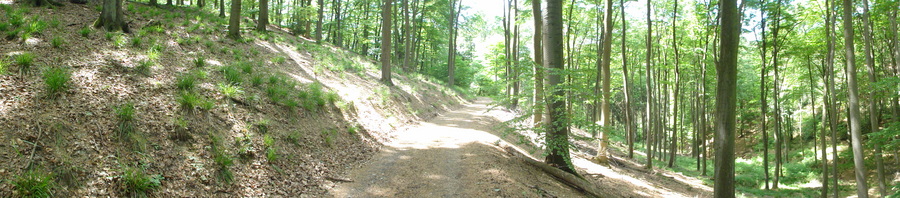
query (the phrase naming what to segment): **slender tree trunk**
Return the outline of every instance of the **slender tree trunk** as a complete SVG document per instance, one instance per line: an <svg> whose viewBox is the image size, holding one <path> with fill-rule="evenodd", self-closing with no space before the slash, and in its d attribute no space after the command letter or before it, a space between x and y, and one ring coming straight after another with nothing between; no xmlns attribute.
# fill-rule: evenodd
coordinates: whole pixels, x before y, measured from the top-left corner
<svg viewBox="0 0 900 198"><path fill-rule="evenodd" d="M650 82L651 78L651 73L652 43L652 20L651 15L652 13L651 0L647 0L647 13L646 17L647 21L646 52L646 78L645 82L647 95L646 107L646 111L645 115L648 121L653 122L650 118L654 112L652 112L651 105L654 102L653 97L652 87ZM646 139L646 144L645 144L647 156L646 169L653 169L652 163L653 161L652 156L652 152L653 136L648 134L652 132L648 129Z"/></svg>
<svg viewBox="0 0 900 198"><path fill-rule="evenodd" d="M381 81L385 84L389 86L393 86L391 75L391 44L392 24L391 20L392 4L392 0L383 0L384 2L382 9L382 23L381 30L382 28L381 55Z"/></svg>
<svg viewBox="0 0 900 198"><path fill-rule="evenodd" d="M259 0L259 17L257 23L257 31L263 32L267 31L266 28L269 22L269 18L268 9L269 0Z"/></svg>
<svg viewBox="0 0 900 198"><path fill-rule="evenodd" d="M343 22L341 13L342 7L341 0L334 0L333 3L334 11L333 9L334 15L334 20L335 22L333 34L334 34L332 37L336 46L342 48L344 47L343 38L343 26L342 22Z"/></svg>
<svg viewBox="0 0 900 198"><path fill-rule="evenodd" d="M762 40L761 54L761 58L760 85L761 114L761 125L763 149L763 167L765 178L765 188L767 191L770 187L769 183L770 179L769 172L769 152L768 150L769 142L767 130L767 109L768 107L766 94L767 94L766 82L767 70L766 50L767 48L766 25L767 21L765 7L766 1L763 1L760 15Z"/></svg>
<svg viewBox="0 0 900 198"><path fill-rule="evenodd" d="M714 194L716 198L722 198L735 197L734 175L735 152L734 154L735 115L738 49L740 44L740 18L741 14L736 7L736 0L722 0L720 3L721 14L720 55L721 59L717 67L717 75L718 79L716 103L716 136L715 140L716 150L716 164Z"/></svg>
<svg viewBox="0 0 900 198"><path fill-rule="evenodd" d="M546 137L547 153L545 160L550 165L571 173L577 174L572 167L569 155L568 130L568 117L565 113L566 105L562 98L565 98L565 91L556 87L563 82L559 71L564 68L563 54L562 51L563 41L562 0L547 0L547 4L546 9L547 13L544 18L543 39L545 43L544 47L545 65L551 69L548 80L549 86L553 87L548 107L550 112L548 118L549 125Z"/></svg>
<svg viewBox="0 0 900 198"><path fill-rule="evenodd" d="M856 69L854 48L853 12L855 9L851 0L843 0L843 26L845 49L845 64L846 68L845 73L847 77L849 94L849 113L851 141L857 184L857 193L859 198L868 198L867 192L868 188L866 178L866 169L864 161L864 152L862 144L859 101L858 96Z"/></svg>
<svg viewBox="0 0 900 198"><path fill-rule="evenodd" d="M779 181L782 175L783 160L785 152L783 148L786 138L784 134L780 102L780 80L778 60L779 48L779 42L778 33L780 32L781 8L782 0L776 1L775 26L772 30L773 32L773 40L772 44L773 46L772 59L774 71L773 84L774 93L773 95L774 99L775 117L775 154L775 177L773 183L773 189L779 189Z"/></svg>
<svg viewBox="0 0 900 198"><path fill-rule="evenodd" d="M674 74L675 82L673 100L673 125L672 138L670 142L670 154L669 158L668 167L671 168L674 166L676 158L677 144L679 126L678 123L678 108L680 93L679 87L680 85L680 78L679 57L678 42L676 28L678 12L678 0L674 0L673 4L674 8L673 7L672 32L672 43L674 51L675 67L675 72Z"/></svg>
<svg viewBox="0 0 900 198"><path fill-rule="evenodd" d="M219 17L224 18L225 18L225 3L224 5L225 0L218 0L219 6ZM171 0L167 0L170 2L171 2Z"/></svg>
<svg viewBox="0 0 900 198"><path fill-rule="evenodd" d="M865 51L864 55L866 64L868 69L868 75L869 79L874 85L878 80L876 73L874 57L872 47L872 33L869 12L869 4L868 0L863 0L863 13L862 17L863 25L863 35L865 47ZM887 196L887 186L885 182L884 169L881 146L877 141L873 141L875 153L873 153L876 164L876 183L878 186L879 192L882 197ZM878 101L876 98L876 91L872 90L869 93L869 117L871 132L877 132L880 124L880 113Z"/></svg>
<svg viewBox="0 0 900 198"><path fill-rule="evenodd" d="M541 19L542 15L541 10L541 0L532 0L533 17L535 34L533 37L534 61L535 61L534 68L534 96L533 103L533 126L538 127L542 126L545 103L544 100L544 77L543 54L543 47L540 32L543 26Z"/></svg>
<svg viewBox="0 0 900 198"><path fill-rule="evenodd" d="M512 47L510 52L512 59L511 72L512 70L512 85L513 93L511 106L514 109L518 107L519 99L519 90L520 86L519 77L519 53L518 49L519 45L519 35L518 14L518 0L512 0L512 17L510 21L512 28L513 32L512 43Z"/></svg>
<svg viewBox="0 0 900 198"><path fill-rule="evenodd" d="M827 9L826 14L826 41L827 49L825 71L822 72L825 77L824 81L826 82L826 92L825 97L828 101L826 105L826 113L828 114L829 128L831 132L832 170L832 174L833 197L837 198L839 193L839 184L838 186L839 175L836 162L838 158L837 145L837 116L835 92L834 83L834 62L835 46L834 42L835 38L834 33L834 27L836 19L833 15L835 2L831 0L826 0L826 5Z"/></svg>
<svg viewBox="0 0 900 198"><path fill-rule="evenodd" d="M621 43L621 49L622 63L624 84L623 91L624 89L625 105L625 116L626 122L625 124L627 136L628 152L628 158L632 160L634 154L635 127L633 122L634 112L632 111L630 89L631 89L630 80L628 69L627 58L627 48L626 44L627 30L626 20L624 7L624 0L620 0L620 12L622 20Z"/></svg>
<svg viewBox="0 0 900 198"><path fill-rule="evenodd" d="M411 70L409 63L411 54L410 55L412 39L410 29L410 17L409 0L402 0L402 15L403 17L402 34L404 38L403 51L403 55L402 53L403 58L402 69L406 72L410 72Z"/></svg>
<svg viewBox="0 0 900 198"><path fill-rule="evenodd" d="M610 71L612 35L613 21L612 17L613 15L612 0L606 0L606 11L604 21L605 28L603 28L601 52L600 68L602 76L602 95L603 97L601 105L602 119L601 117L602 126L597 156L594 159L600 164L608 165L608 144L610 133L611 124L610 117L611 119L609 106L611 94L610 93Z"/></svg>

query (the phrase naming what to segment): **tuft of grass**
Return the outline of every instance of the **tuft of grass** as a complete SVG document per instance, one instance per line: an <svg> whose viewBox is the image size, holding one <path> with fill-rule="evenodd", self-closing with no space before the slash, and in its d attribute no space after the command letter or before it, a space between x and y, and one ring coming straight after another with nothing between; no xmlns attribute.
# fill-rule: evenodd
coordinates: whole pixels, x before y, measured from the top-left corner
<svg viewBox="0 0 900 198"><path fill-rule="evenodd" d="M112 41L113 39L116 35L116 33L112 32L107 32L103 35L105 35L106 40Z"/></svg>
<svg viewBox="0 0 900 198"><path fill-rule="evenodd" d="M58 36L56 36L51 39L50 43L53 48L60 48L63 43L65 42L64 39Z"/></svg>
<svg viewBox="0 0 900 198"><path fill-rule="evenodd" d="M223 67L222 71L225 78L229 83L237 85L237 84L241 84L243 80L242 74L238 69L233 66L225 66L227 67Z"/></svg>
<svg viewBox="0 0 900 198"><path fill-rule="evenodd" d="M199 56L192 61L195 67L200 68L204 67L206 64L206 58L203 56Z"/></svg>
<svg viewBox="0 0 900 198"><path fill-rule="evenodd" d="M292 131L287 135L286 139L297 146L298 146L302 145L300 144L303 139L303 134L299 131Z"/></svg>
<svg viewBox="0 0 900 198"><path fill-rule="evenodd" d="M229 167L233 165L233 160L231 156L227 152L224 147L224 144L221 137L217 135L210 133L209 139L211 143L210 148L210 152L212 156L216 166L217 171L217 176L219 180L229 184L233 181L233 174L230 170Z"/></svg>
<svg viewBox="0 0 900 198"><path fill-rule="evenodd" d="M19 67L20 73L27 74L30 70L30 69L33 64L34 56L33 54L29 52L25 52L25 53L20 54L15 57L15 61Z"/></svg>
<svg viewBox="0 0 900 198"><path fill-rule="evenodd" d="M351 125L348 129L348 133L351 133L349 134L354 135L359 132L359 126L356 124Z"/></svg>
<svg viewBox="0 0 900 198"><path fill-rule="evenodd" d="M14 29L7 31L5 34L5 38L9 40L13 40L13 39L17 38L20 31L21 30L15 29Z"/></svg>
<svg viewBox="0 0 900 198"><path fill-rule="evenodd" d="M158 174L154 175L147 174L143 168L135 167L125 167L123 171L123 175L121 176L122 188L125 192L133 197L147 197L150 192L160 187L161 182L164 178L163 176Z"/></svg>
<svg viewBox="0 0 900 198"><path fill-rule="evenodd" d="M247 62L239 62L238 65L240 67L241 71L247 74L252 74L253 72L253 65Z"/></svg>
<svg viewBox="0 0 900 198"><path fill-rule="evenodd" d="M135 129L134 120L135 120L134 116L135 112L134 104L129 102L115 107L114 112L117 119L117 133L121 138L127 138L129 134L134 133Z"/></svg>
<svg viewBox="0 0 900 198"><path fill-rule="evenodd" d="M156 63L148 59L146 59L144 60L139 61L135 68L135 71L143 75L150 75L151 73L151 67Z"/></svg>
<svg viewBox="0 0 900 198"><path fill-rule="evenodd" d="M215 106L215 102L211 100L202 99L200 102L199 107L204 110L207 111L208 111L214 108Z"/></svg>
<svg viewBox="0 0 900 198"><path fill-rule="evenodd" d="M113 45L120 48L125 46L127 41L127 39L123 36L119 34L115 34L112 39L113 43Z"/></svg>
<svg viewBox="0 0 900 198"><path fill-rule="evenodd" d="M54 28L58 28L61 22L58 19L54 18L49 22L50 27Z"/></svg>
<svg viewBox="0 0 900 198"><path fill-rule="evenodd" d="M261 119L259 120L253 124L257 129L259 133L264 134L268 133L271 121L267 119Z"/></svg>
<svg viewBox="0 0 900 198"><path fill-rule="evenodd" d="M276 56L278 57L274 57L271 61L276 64L281 64L286 62L286 58L283 56Z"/></svg>
<svg viewBox="0 0 900 198"><path fill-rule="evenodd" d="M59 67L51 67L43 72L43 78L46 90L49 97L53 98L68 88L68 83L71 78L71 74L69 70L65 68Z"/></svg>
<svg viewBox="0 0 900 198"><path fill-rule="evenodd" d="M36 21L32 21L29 25L25 27L25 33L28 34L40 34L45 30L48 25L46 22L39 20L34 20Z"/></svg>
<svg viewBox="0 0 900 198"><path fill-rule="evenodd" d="M176 100L183 110L192 110L196 107L200 105L203 99L197 94L192 92L186 91L181 91L178 95L176 99Z"/></svg>
<svg viewBox="0 0 900 198"><path fill-rule="evenodd" d="M143 42L143 39L139 36L136 35L131 38L131 45L136 48L141 46Z"/></svg>
<svg viewBox="0 0 900 198"><path fill-rule="evenodd" d="M185 73L176 77L176 84L177 88L183 91L193 91L196 85L197 77L193 74L189 73Z"/></svg>
<svg viewBox="0 0 900 198"><path fill-rule="evenodd" d="M1 58L0 59L0 75L5 75L8 69L9 64L5 59Z"/></svg>
<svg viewBox="0 0 900 198"><path fill-rule="evenodd" d="M217 87L220 93L229 98L238 98L244 93L240 86L236 86L231 84L223 83L218 83Z"/></svg>
<svg viewBox="0 0 900 198"><path fill-rule="evenodd" d="M277 151L277 147L275 145L275 139L271 136L267 134L268 135L264 135L263 142L264 140L264 145L266 148L266 155L267 161L271 163L272 162L276 161L278 157Z"/></svg>
<svg viewBox="0 0 900 198"><path fill-rule="evenodd" d="M79 34L83 37L88 37L92 32L92 31L91 27L87 26L84 27L79 30Z"/></svg>
<svg viewBox="0 0 900 198"><path fill-rule="evenodd" d="M325 141L326 145L330 147L333 146L333 142L336 137L336 131L337 130L333 129L322 130L321 134L323 137Z"/></svg>
<svg viewBox="0 0 900 198"><path fill-rule="evenodd" d="M249 133L246 133L241 136L235 137L235 145L238 149L237 153L240 158L245 160L250 159L255 156L255 149L252 142L251 137Z"/></svg>
<svg viewBox="0 0 900 198"><path fill-rule="evenodd" d="M43 171L35 170L29 170L18 176L13 180L11 182L16 192L23 197L36 197L38 198L53 197L54 195L52 191L56 188L56 183L54 182L54 178L52 174Z"/></svg>
<svg viewBox="0 0 900 198"><path fill-rule="evenodd" d="M252 76L250 81L252 86L254 87L258 87L263 84L263 79L261 75L255 75L253 76Z"/></svg>

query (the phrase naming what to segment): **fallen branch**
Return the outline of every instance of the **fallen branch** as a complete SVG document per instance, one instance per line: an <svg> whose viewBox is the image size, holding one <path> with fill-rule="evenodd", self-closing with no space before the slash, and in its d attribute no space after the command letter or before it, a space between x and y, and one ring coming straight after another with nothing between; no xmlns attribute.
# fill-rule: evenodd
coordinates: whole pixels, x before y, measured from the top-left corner
<svg viewBox="0 0 900 198"><path fill-rule="evenodd" d="M354 182L354 181L350 179L339 178L327 176L326 175L325 179L333 181L348 182Z"/></svg>
<svg viewBox="0 0 900 198"><path fill-rule="evenodd" d="M504 150L523 161L531 165L539 168L545 172L553 176L562 182L589 195L593 197L612 197L604 193L598 189L591 183L584 179L576 175L569 173L557 168L551 166L545 163L535 160L528 156L509 146L504 146Z"/></svg>

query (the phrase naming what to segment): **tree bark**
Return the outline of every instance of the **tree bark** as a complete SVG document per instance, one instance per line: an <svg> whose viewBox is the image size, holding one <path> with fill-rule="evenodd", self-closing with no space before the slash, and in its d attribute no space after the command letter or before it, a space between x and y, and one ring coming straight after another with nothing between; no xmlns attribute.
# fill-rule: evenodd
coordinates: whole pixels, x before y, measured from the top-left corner
<svg viewBox="0 0 900 198"><path fill-rule="evenodd" d="M224 18L225 18L225 3L224 5L225 0L218 0L219 6L219 17ZM171 2L171 0L167 0L170 2Z"/></svg>
<svg viewBox="0 0 900 198"><path fill-rule="evenodd" d="M102 27L111 32L118 31L122 31L126 33L130 33L130 30L127 25L124 21L125 16L122 7L122 0L103 0L102 8L101 13L99 17L95 22L93 26L96 28Z"/></svg>
<svg viewBox="0 0 900 198"><path fill-rule="evenodd" d="M865 50L864 54L865 60L868 70L868 75L869 79L873 84L877 82L878 78L876 74L875 64L872 46L872 34L869 10L868 0L863 0L863 15L862 13L864 46ZM876 162L876 183L878 186L879 192L882 197L887 196L887 186L885 182L884 169L881 146L877 141L873 141L875 164ZM880 124L880 113L878 101L876 97L876 92L873 88L869 93L869 111L868 109L871 132L877 132Z"/></svg>
<svg viewBox="0 0 900 198"><path fill-rule="evenodd" d="M392 24L391 20L392 4L392 0L383 0L384 2L382 9L382 18L383 18L381 27L382 31L381 52L381 81L385 84L389 86L393 86L391 78L391 44Z"/></svg>
<svg viewBox="0 0 900 198"><path fill-rule="evenodd" d="M601 119L602 125L597 154L595 157L595 161L603 165L608 165L608 144L610 133L611 124L610 117L611 119L609 106L611 94L610 93L610 66L611 58L612 30L613 24L612 15L613 11L612 4L612 0L606 0L606 9L602 39L600 68L602 76L602 92L601 113Z"/></svg>
<svg viewBox="0 0 900 198"><path fill-rule="evenodd" d="M647 0L647 11L646 15L647 23L646 50L646 61L645 65L646 69L645 83L646 91L646 106L645 121L653 122L651 118L654 112L652 112L653 95L651 83L650 84L651 74L652 44L652 22L651 17L652 11L651 0ZM646 141L645 148L646 146L646 169L653 169L652 162L653 164L652 153L653 136L649 134L653 132L649 129L646 130L647 134L645 137Z"/></svg>
<svg viewBox="0 0 900 198"><path fill-rule="evenodd" d="M734 154L735 115L738 49L740 44L740 18L741 14L737 9L736 4L736 0L720 0L721 18L720 49L720 61L717 67L717 75L718 79L716 103L716 136L715 140L716 150L716 164L714 194L717 198L735 197L734 177L735 153Z"/></svg>
<svg viewBox="0 0 900 198"><path fill-rule="evenodd" d="M761 117L761 125L763 149L763 166L765 181L765 188L767 191L770 187L769 183L770 179L769 170L769 142L767 128L767 110L768 106L767 101L767 88L766 84L767 68L766 52L767 46L766 27L767 21L765 7L766 1L763 0L760 11L761 29L762 38L761 43L761 60L760 83Z"/></svg>
<svg viewBox="0 0 900 198"><path fill-rule="evenodd" d="M620 13L622 18L621 45L622 66L623 70L624 88L623 86L625 101L625 111L626 127L628 150L628 158L633 159L634 152L635 128L633 121L634 113L631 107L631 103L630 88L631 90L630 80L627 63L627 48L626 44L627 30L626 20L624 7L624 0L620 0Z"/></svg>
<svg viewBox="0 0 900 198"><path fill-rule="evenodd" d="M845 73L847 77L849 94L849 110L850 130L855 174L857 182L857 193L859 198L868 198L867 192L868 188L866 178L866 169L864 161L864 152L862 146L859 100L858 95L854 47L853 13L855 9L852 0L843 0L843 26L845 49Z"/></svg>
<svg viewBox="0 0 900 198"><path fill-rule="evenodd" d="M563 41L562 0L547 0L546 9L547 13L544 17L543 38L545 42L544 49L544 63L550 70L548 81L548 85L552 88L550 100L548 104L549 111L546 141L547 155L544 160L550 165L570 173L577 174L573 168L570 160L568 136L568 117L566 114L566 103L561 99L566 97L564 90L558 87L562 83L561 72L564 68L563 53L562 54Z"/></svg>
<svg viewBox="0 0 900 198"><path fill-rule="evenodd" d="M323 35L322 36L324 17L324 0L318 0L317 3L318 9L317 14L318 16L316 24L315 36L316 42L321 44L322 43Z"/></svg>
<svg viewBox="0 0 900 198"><path fill-rule="evenodd" d="M259 0L259 13L256 30L262 32L268 31L265 29L269 22L268 11L268 7L269 0ZM203 0L198 0L201 1Z"/></svg>
<svg viewBox="0 0 900 198"><path fill-rule="evenodd" d="M534 62L534 81L533 118L533 127L541 127L543 120L544 108L545 104L544 99L544 77L543 54L543 47L540 32L543 26L541 19L542 15L541 8L541 0L532 0L532 6L535 35L533 36Z"/></svg>
<svg viewBox="0 0 900 198"><path fill-rule="evenodd" d="M233 39L237 40L241 38L240 28L241 8L241 0L231 0L231 5L228 36Z"/></svg>
<svg viewBox="0 0 900 198"><path fill-rule="evenodd" d="M673 7L672 32L672 43L674 52L675 66L675 71L674 75L675 80L673 100L673 125L672 138L670 142L670 154L668 163L668 167L671 168L674 166L676 158L677 150L677 143L679 126L678 123L678 111L680 92L679 93L680 80L679 55L678 42L676 28L678 12L678 0L674 0L673 4L674 8Z"/></svg>

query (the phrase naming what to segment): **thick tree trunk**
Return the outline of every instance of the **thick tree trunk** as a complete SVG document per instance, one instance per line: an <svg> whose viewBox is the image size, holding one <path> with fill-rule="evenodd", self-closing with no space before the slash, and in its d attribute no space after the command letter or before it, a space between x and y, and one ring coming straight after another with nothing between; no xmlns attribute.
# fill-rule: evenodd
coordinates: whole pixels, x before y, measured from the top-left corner
<svg viewBox="0 0 900 198"><path fill-rule="evenodd" d="M98 19L93 25L96 29L102 27L111 32L118 31L122 31L126 33L130 33L130 30L127 25L124 21L125 16L122 7L122 0L103 0L102 8L101 13Z"/></svg>
<svg viewBox="0 0 900 198"><path fill-rule="evenodd" d="M241 0L231 0L231 5L228 36L236 40L241 38L240 28L241 8Z"/></svg>
<svg viewBox="0 0 900 198"><path fill-rule="evenodd" d="M324 15L324 0L319 0L317 1L318 11L317 16L318 16L316 24L315 36L316 42L321 44L323 37L322 33L323 29Z"/></svg>
<svg viewBox="0 0 900 198"><path fill-rule="evenodd" d="M545 159L546 163L570 173L577 174L573 168L570 160L568 136L568 117L566 113L566 105L562 98L565 98L565 91L556 87L562 83L561 71L564 67L563 54L562 52L563 42L562 0L547 0L546 9L547 13L544 17L543 38L545 42L544 48L545 64L551 71L548 79L549 87L553 87L548 105L549 111L546 141L547 155Z"/></svg>
<svg viewBox="0 0 900 198"><path fill-rule="evenodd" d="M268 31L265 29L269 22L268 11L268 7L269 0L259 0L259 16L258 18L256 30L262 32Z"/></svg>
<svg viewBox="0 0 900 198"><path fill-rule="evenodd" d="M541 19L542 15L541 8L541 0L532 0L533 17L535 34L533 37L534 41L533 45L534 53L534 81L533 116L533 127L541 127L543 120L544 108L545 104L544 99L544 77L543 54L543 48L540 31L542 28L542 23Z"/></svg>
<svg viewBox="0 0 900 198"><path fill-rule="evenodd" d="M716 150L716 164L714 194L717 198L735 197L734 176L735 155L734 148L736 91L737 87L737 67L738 51L740 43L740 18L741 14L737 9L736 4L736 0L722 0L720 3L721 14L720 55L721 59L717 67L717 75L718 79L716 103L716 136L715 140Z"/></svg>
<svg viewBox="0 0 900 198"><path fill-rule="evenodd" d="M218 0L219 6L219 17L224 18L225 18L225 3L224 5L225 0ZM169 2L172 0L168 0Z"/></svg>
<svg viewBox="0 0 900 198"><path fill-rule="evenodd" d="M392 16L391 14L392 10L392 0L383 0L384 2L382 9L382 23L381 30L382 28L381 55L381 81L385 84L389 86L393 86L391 75L391 44L392 24L391 20Z"/></svg>

